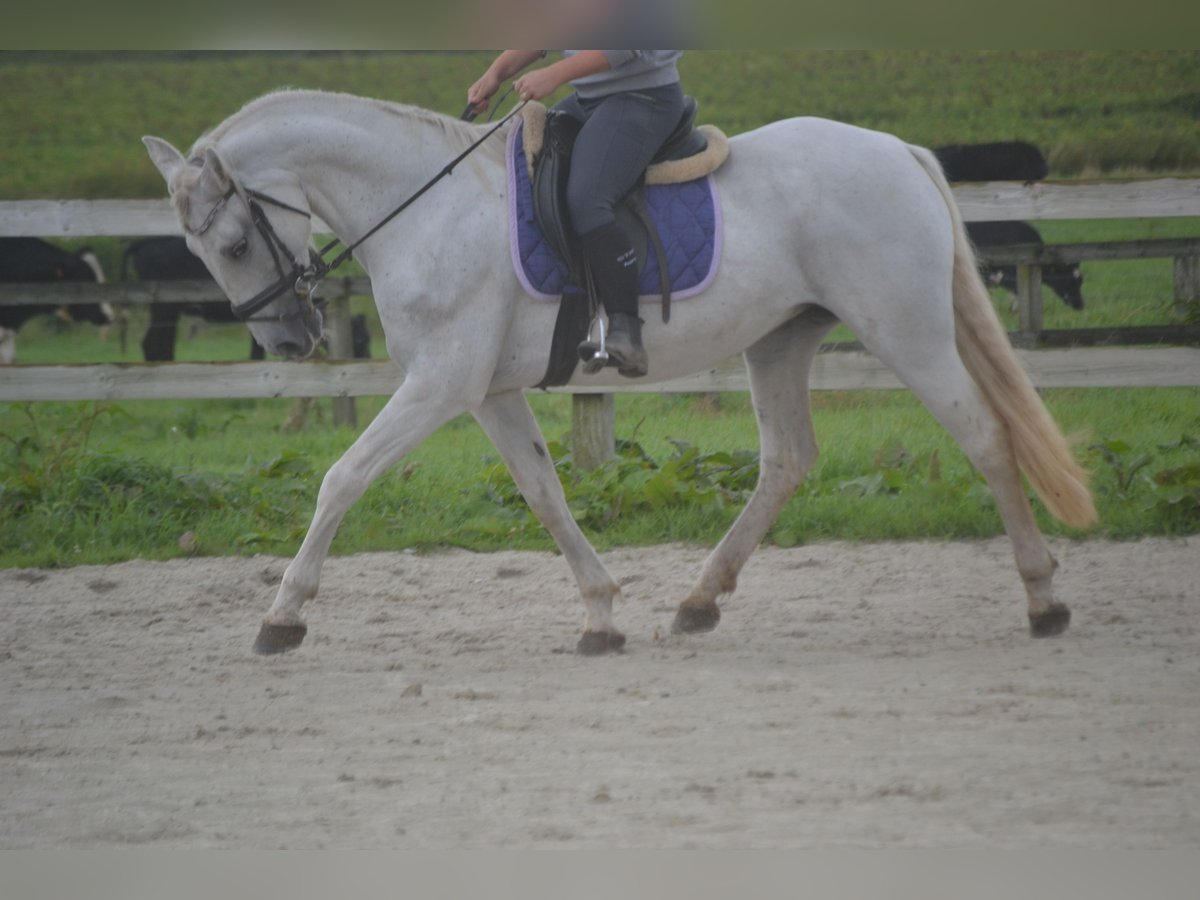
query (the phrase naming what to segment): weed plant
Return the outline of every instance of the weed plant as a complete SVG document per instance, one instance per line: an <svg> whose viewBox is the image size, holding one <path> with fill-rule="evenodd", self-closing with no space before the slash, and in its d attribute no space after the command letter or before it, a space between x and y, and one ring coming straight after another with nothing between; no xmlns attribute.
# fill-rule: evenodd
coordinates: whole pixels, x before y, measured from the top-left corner
<svg viewBox="0 0 1200 900"><path fill-rule="evenodd" d="M287 401L147 403L0 405L0 565L59 565L193 554L295 553L310 517L321 475L355 436L349 427L334 428L319 405L299 433L280 429L290 410ZM756 435L747 397L725 394L717 410L702 396L619 396L617 425L622 450L615 461L595 472L579 472L569 454L570 398L558 394L532 397L573 513L599 547L679 541L712 544L739 513L757 474ZM951 438L910 395L902 392L823 392L814 397L814 419L822 456L767 538L785 547L818 540L951 539L998 535L1002 529L989 492ZM1200 533L1200 413L1193 390L1052 390L1047 399L1092 475L1102 522L1089 535L1124 538ZM464 416L446 425L368 490L350 511L333 545L333 553L459 546L474 549L553 549L550 539L532 518L495 453L473 421ZM1042 527L1052 534L1082 535L1050 520L1034 501ZM360 417L369 418L382 403L360 400Z"/></svg>

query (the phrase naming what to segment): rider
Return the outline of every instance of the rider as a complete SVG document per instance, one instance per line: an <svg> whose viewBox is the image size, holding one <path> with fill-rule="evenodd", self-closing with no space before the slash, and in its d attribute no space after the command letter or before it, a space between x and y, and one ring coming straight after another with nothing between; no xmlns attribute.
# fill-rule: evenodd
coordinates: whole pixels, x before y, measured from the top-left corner
<svg viewBox="0 0 1200 900"><path fill-rule="evenodd" d="M614 207L635 183L679 121L685 104L676 64L682 50L568 50L561 60L526 73L512 85L521 100L542 100L568 81L576 91L554 107L583 123L574 147L567 191L567 202L571 225L580 239L583 253L609 320L606 348L620 374L635 378L648 372L648 358L641 340L641 321L638 317L638 288L637 255L631 239L616 221ZM468 91L468 102L480 113L503 82L547 55L545 51L505 50Z"/></svg>

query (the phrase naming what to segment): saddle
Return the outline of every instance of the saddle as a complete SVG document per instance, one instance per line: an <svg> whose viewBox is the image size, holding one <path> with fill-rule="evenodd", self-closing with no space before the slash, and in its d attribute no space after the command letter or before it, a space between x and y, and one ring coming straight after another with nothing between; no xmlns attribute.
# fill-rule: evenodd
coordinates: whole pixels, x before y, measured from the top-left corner
<svg viewBox="0 0 1200 900"><path fill-rule="evenodd" d="M536 388L565 384L571 378L578 360L576 349L586 338L600 305L595 293L575 235L569 225L565 201L571 154L582 124L564 113L549 111L539 104L529 104L524 111L524 146L531 173L534 216L544 236L568 268L568 284L576 289L562 293L547 372ZM695 127L696 100L688 95L682 116L634 187L620 202L616 211L617 221L634 242L640 269L646 264L648 247L654 251L658 264L663 322L670 320L671 286L665 250L655 224L645 211L644 189L647 184L671 184L693 180L710 174L728 157L728 144L723 134L711 126ZM581 293L587 302L579 302Z"/></svg>

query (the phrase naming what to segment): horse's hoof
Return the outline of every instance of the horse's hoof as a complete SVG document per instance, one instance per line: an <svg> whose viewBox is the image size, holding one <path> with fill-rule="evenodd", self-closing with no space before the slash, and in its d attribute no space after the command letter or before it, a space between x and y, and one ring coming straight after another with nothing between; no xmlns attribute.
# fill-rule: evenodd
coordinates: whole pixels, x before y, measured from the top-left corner
<svg viewBox="0 0 1200 900"><path fill-rule="evenodd" d="M596 656L619 651L623 648L626 640L625 636L619 632L585 631L577 644L576 652L581 655L590 656Z"/></svg>
<svg viewBox="0 0 1200 900"><path fill-rule="evenodd" d="M261 627L253 648L256 653L262 655L274 655L292 650L300 646L307 632L307 625L274 625L264 623Z"/></svg>
<svg viewBox="0 0 1200 900"><path fill-rule="evenodd" d="M672 633L679 634L701 633L715 630L720 619L720 611L716 603L708 606L699 607L686 605L681 605L672 624Z"/></svg>
<svg viewBox="0 0 1200 900"><path fill-rule="evenodd" d="M1057 636L1067 629L1070 619L1070 609L1064 605L1059 603L1053 603L1043 614L1029 616L1031 636L1036 638Z"/></svg>

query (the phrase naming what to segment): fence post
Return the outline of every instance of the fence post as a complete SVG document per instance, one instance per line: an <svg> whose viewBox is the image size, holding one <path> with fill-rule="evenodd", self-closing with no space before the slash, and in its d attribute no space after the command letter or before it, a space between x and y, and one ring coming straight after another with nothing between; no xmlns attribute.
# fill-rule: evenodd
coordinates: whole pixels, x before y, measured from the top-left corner
<svg viewBox="0 0 1200 900"><path fill-rule="evenodd" d="M595 470L615 457L615 404L613 394L572 394L572 453L574 464L585 472Z"/></svg>
<svg viewBox="0 0 1200 900"><path fill-rule="evenodd" d="M1188 305L1200 300L1200 258L1194 257L1175 257L1174 262L1174 297L1178 311L1183 312Z"/></svg>
<svg viewBox="0 0 1200 900"><path fill-rule="evenodd" d="M328 355L330 359L353 359L353 343L349 296L344 292L329 302L324 312L325 324L328 346ZM334 397L332 401L334 425L346 425L357 429L357 413L355 397Z"/></svg>
<svg viewBox="0 0 1200 900"><path fill-rule="evenodd" d="M1041 268L1037 264L1017 264L1017 296L1019 311L1019 332L1023 346L1032 347L1036 345L1038 335L1043 329L1043 307L1041 287Z"/></svg>

